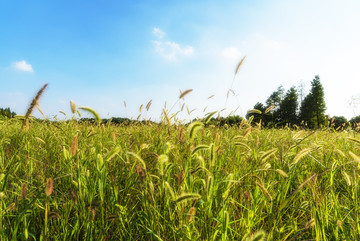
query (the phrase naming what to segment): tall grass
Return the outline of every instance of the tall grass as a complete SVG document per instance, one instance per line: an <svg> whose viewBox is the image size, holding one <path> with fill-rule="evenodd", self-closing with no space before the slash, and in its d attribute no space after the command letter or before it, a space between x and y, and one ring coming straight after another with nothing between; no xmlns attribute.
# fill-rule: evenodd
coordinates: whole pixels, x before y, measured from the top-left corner
<svg viewBox="0 0 360 241"><path fill-rule="evenodd" d="M29 240L312 240L360 240L358 190L360 145L359 134L352 131L334 132L326 130L311 132L305 130L279 129L261 129L246 122L239 126L219 127L196 122L186 128L175 123L118 125L106 124L77 123L75 119L67 122L47 122L31 121L31 128L26 131L20 128L23 123L18 119L11 119L0 122L0 240ZM87 108L78 108L90 112L96 117L96 112Z"/></svg>

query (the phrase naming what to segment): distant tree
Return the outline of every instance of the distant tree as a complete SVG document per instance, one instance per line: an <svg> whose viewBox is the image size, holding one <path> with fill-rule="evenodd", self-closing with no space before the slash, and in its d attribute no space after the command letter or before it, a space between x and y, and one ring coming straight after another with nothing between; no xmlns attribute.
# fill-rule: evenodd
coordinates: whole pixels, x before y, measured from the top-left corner
<svg viewBox="0 0 360 241"><path fill-rule="evenodd" d="M312 102L312 98L310 94L308 94L303 100L301 103L299 114L299 119L300 121L308 124L310 123L312 118L313 118Z"/></svg>
<svg viewBox="0 0 360 241"><path fill-rule="evenodd" d="M326 105L324 97L324 92L322 84L321 83L318 74L312 82L312 87L311 92L313 99L315 118L316 116L317 126L318 128L325 125L327 121L325 114L326 109Z"/></svg>
<svg viewBox="0 0 360 241"><path fill-rule="evenodd" d="M307 123L308 127L313 128L319 128L326 125L327 119L325 115L326 105L324 98L324 91L322 86L320 80L319 76L317 74L311 83L312 87L310 93L306 96L301 104L300 111L300 119Z"/></svg>
<svg viewBox="0 0 360 241"><path fill-rule="evenodd" d="M265 113L266 107L260 102L259 102L255 104L253 108L254 110L258 110L259 112L259 113L252 111L248 112L246 115L246 119L250 119L253 115L253 122L255 123L259 123L261 119L263 125L265 125L267 124L266 120L264 124L264 119L266 118Z"/></svg>
<svg viewBox="0 0 360 241"><path fill-rule="evenodd" d="M283 86L279 86L276 91L275 91L270 95L266 101L266 103L267 107L272 106L274 106L276 110L278 108L279 108L281 102L283 98L284 93L284 89Z"/></svg>
<svg viewBox="0 0 360 241"><path fill-rule="evenodd" d="M241 123L244 119L244 118L237 115L232 115L232 116L216 118L214 117L211 118L209 122L210 125L215 125L224 126L225 124L231 126L237 125Z"/></svg>
<svg viewBox="0 0 360 241"><path fill-rule="evenodd" d="M273 106L273 108L268 114L265 118L264 121L267 123L271 122L276 123L281 121L279 117L279 111L280 105L284 97L284 90L283 86L279 86L276 91L275 91L270 95L266 101L266 109L272 106Z"/></svg>
<svg viewBox="0 0 360 241"><path fill-rule="evenodd" d="M273 92L267 99L265 103L266 103L266 109L270 109L263 118L264 122L264 124L269 126L272 125L279 123L281 121L279 115L279 110L281 101L282 102L284 95L284 88L281 86L279 86L276 91Z"/></svg>
<svg viewBox="0 0 360 241"><path fill-rule="evenodd" d="M360 115L359 115L355 117L354 117L349 121L351 125L353 128L357 128L360 127Z"/></svg>
<svg viewBox="0 0 360 241"><path fill-rule="evenodd" d="M303 98L305 90L305 83L301 80L297 88L297 92L300 98L300 104L303 100Z"/></svg>
<svg viewBox="0 0 360 241"><path fill-rule="evenodd" d="M298 96L297 91L295 87L291 87L287 92L284 98L281 102L279 106L278 114L280 122L284 123L285 124L297 124L298 118L297 114L298 104Z"/></svg>
<svg viewBox="0 0 360 241"><path fill-rule="evenodd" d="M225 118L225 123L229 125L236 125L241 123L243 119L243 118L237 115L232 115L234 116L229 116Z"/></svg>
<svg viewBox="0 0 360 241"><path fill-rule="evenodd" d="M343 116L332 116L334 117L330 118L329 123L330 123L330 127L332 127L336 129L343 127L344 127L344 128L348 126L348 122L346 118Z"/></svg>
<svg viewBox="0 0 360 241"><path fill-rule="evenodd" d="M357 115L359 107L360 107L360 94L354 96L353 95L348 103L350 108L353 110L355 116L356 115Z"/></svg>
<svg viewBox="0 0 360 241"><path fill-rule="evenodd" d="M15 116L16 114L16 113L11 111L10 108L0 108L0 117L4 117L11 118Z"/></svg>

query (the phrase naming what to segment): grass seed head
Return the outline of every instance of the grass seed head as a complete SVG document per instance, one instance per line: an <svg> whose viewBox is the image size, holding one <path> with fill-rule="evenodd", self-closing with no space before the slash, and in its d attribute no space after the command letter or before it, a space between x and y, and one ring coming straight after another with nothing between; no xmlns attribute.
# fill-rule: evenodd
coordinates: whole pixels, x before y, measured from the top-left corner
<svg viewBox="0 0 360 241"><path fill-rule="evenodd" d="M28 117L29 118L34 109L37 104L38 106L38 102L40 98L44 92L48 85L47 82L37 93L27 110L23 124L23 128L25 125L27 130L29 129Z"/></svg>
<svg viewBox="0 0 360 241"><path fill-rule="evenodd" d="M137 173L141 180L143 180L145 178L146 174L145 170L140 166L142 165L137 165L136 168Z"/></svg>
<svg viewBox="0 0 360 241"><path fill-rule="evenodd" d="M183 183L184 179L184 172L182 169L180 173L176 175L177 179L177 185L181 185Z"/></svg>
<svg viewBox="0 0 360 241"><path fill-rule="evenodd" d="M235 70L235 76L237 74L246 57L245 55L240 61L237 66Z"/></svg>
<svg viewBox="0 0 360 241"><path fill-rule="evenodd" d="M76 107L75 103L71 100L70 101L70 105L72 113L75 114L76 112Z"/></svg>
<svg viewBox="0 0 360 241"><path fill-rule="evenodd" d="M192 89L188 89L186 90L180 94L179 99L184 99L184 97L188 94L194 90Z"/></svg>
<svg viewBox="0 0 360 241"><path fill-rule="evenodd" d="M152 103L152 98L147 104L146 107L147 112L148 111Z"/></svg>
<svg viewBox="0 0 360 241"><path fill-rule="evenodd" d="M189 209L187 221L190 222L192 222L194 218L196 211L196 207L192 206L194 207L192 207Z"/></svg>
<svg viewBox="0 0 360 241"><path fill-rule="evenodd" d="M27 195L27 184L25 183L22 184L21 195L23 199L26 199Z"/></svg>
<svg viewBox="0 0 360 241"><path fill-rule="evenodd" d="M251 199L250 193L247 191L244 192L244 197L246 201L250 201Z"/></svg>
<svg viewBox="0 0 360 241"><path fill-rule="evenodd" d="M54 183L52 178L48 178L45 191L46 195L46 196L50 196L51 195L53 191Z"/></svg>
<svg viewBox="0 0 360 241"><path fill-rule="evenodd" d="M314 218L311 218L305 225L305 229L307 229L315 225L315 221Z"/></svg>
<svg viewBox="0 0 360 241"><path fill-rule="evenodd" d="M71 146L71 154L73 157L76 153L78 148L78 139L76 134L73 138Z"/></svg>

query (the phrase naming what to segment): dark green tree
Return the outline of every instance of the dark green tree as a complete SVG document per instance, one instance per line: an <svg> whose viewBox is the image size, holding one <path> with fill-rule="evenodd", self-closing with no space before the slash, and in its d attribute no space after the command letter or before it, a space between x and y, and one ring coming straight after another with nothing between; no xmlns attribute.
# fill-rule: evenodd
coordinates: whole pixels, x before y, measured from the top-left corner
<svg viewBox="0 0 360 241"><path fill-rule="evenodd" d="M283 86L279 86L276 91L275 91L270 95L266 101L266 107L272 106L276 107L273 109L278 109L280 107L280 103L281 103L284 96L284 90Z"/></svg>
<svg viewBox="0 0 360 241"><path fill-rule="evenodd" d="M332 127L336 129L340 128L344 128L348 127L349 123L345 117L343 116L333 116L330 120L330 127Z"/></svg>
<svg viewBox="0 0 360 241"><path fill-rule="evenodd" d="M355 117L354 117L349 121L352 127L355 128L359 128L360 126L360 115L359 115Z"/></svg>
<svg viewBox="0 0 360 241"><path fill-rule="evenodd" d="M275 91L270 95L266 101L266 108L273 106L273 109L268 113L267 114L264 120L265 122L270 123L270 122L277 123L281 121L279 115L279 111L280 105L284 97L284 90L283 86L279 86L276 91Z"/></svg>
<svg viewBox="0 0 360 241"><path fill-rule="evenodd" d="M16 114L16 113L11 111L10 108L0 108L0 117L4 117L11 118L15 116Z"/></svg>
<svg viewBox="0 0 360 241"><path fill-rule="evenodd" d="M326 105L324 97L324 92L323 87L321 84L319 76L317 74L311 83L312 87L310 93L306 96L301 104L300 111L300 119L306 123L307 123L308 127L313 128L319 128L326 125L327 119L325 115Z"/></svg>
<svg viewBox="0 0 360 241"><path fill-rule="evenodd" d="M267 123L265 119L267 116L265 114L266 107L260 102L259 102L254 105L253 110L258 110L259 112L259 113L252 111L248 112L246 115L246 119L250 119L253 115L254 116L253 121L255 123L259 123L261 119L263 125L266 125ZM264 119L265 120L265 124L264 121Z"/></svg>
<svg viewBox="0 0 360 241"><path fill-rule="evenodd" d="M279 121L283 123L284 124L297 124L298 118L297 114L298 104L298 96L297 91L295 87L291 87L287 92L284 98L281 102L279 106L278 115Z"/></svg>

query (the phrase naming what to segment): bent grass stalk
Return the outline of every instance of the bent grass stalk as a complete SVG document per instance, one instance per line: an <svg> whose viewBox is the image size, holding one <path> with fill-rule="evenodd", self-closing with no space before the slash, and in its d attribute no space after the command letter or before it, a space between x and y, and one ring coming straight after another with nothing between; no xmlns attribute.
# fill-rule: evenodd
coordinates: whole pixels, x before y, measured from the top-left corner
<svg viewBox="0 0 360 241"><path fill-rule="evenodd" d="M27 130L28 128L29 130L29 118L34 109L38 104L39 99L40 99L48 85L48 83L45 83L42 88L38 91L36 95L33 99L30 105L27 110L22 127L23 129L25 125Z"/></svg>

